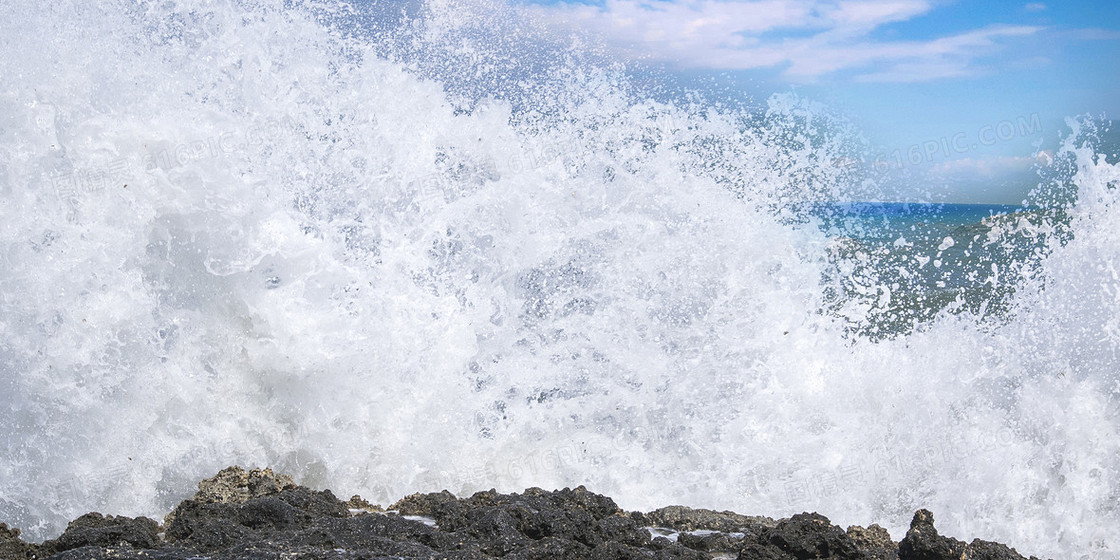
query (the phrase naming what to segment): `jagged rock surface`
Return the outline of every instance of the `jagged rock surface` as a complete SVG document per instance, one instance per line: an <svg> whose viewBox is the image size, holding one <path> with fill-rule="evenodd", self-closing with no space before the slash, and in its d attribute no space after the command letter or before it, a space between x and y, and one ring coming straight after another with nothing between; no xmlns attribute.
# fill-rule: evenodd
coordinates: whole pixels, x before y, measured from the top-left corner
<svg viewBox="0 0 1120 560"><path fill-rule="evenodd" d="M20 529L10 529L5 523L0 523L0 558L5 559L22 559L32 557L35 547L24 542L19 538L20 534Z"/></svg>
<svg viewBox="0 0 1120 560"><path fill-rule="evenodd" d="M899 560L935 560L950 559L983 560L1028 560L1006 545L976 539L968 544L953 538L940 536L933 524L933 513L923 509L916 512L906 536L899 544ZM1029 560L1038 560L1032 556Z"/></svg>
<svg viewBox="0 0 1120 560"><path fill-rule="evenodd" d="M646 513L624 513L611 498L580 488L552 491L530 488L522 493L504 494L491 490L460 499L447 492L410 495L382 513L356 495L345 503L328 491L313 491L267 469L247 471L232 467L200 483L198 493L175 508L161 527L151 519L86 514L70 524L59 538L36 545L21 541L18 532L0 523L0 559L49 559L58 560L111 559L209 560L438 558L466 560L503 559L681 559L738 558L742 560L1020 560L1024 557L1004 545L977 540L969 544L938 535L929 511L919 510L903 543L892 542L888 533L877 525L842 530L817 513L805 513L781 520L673 506ZM665 536L652 537L648 527L663 528ZM423 516L424 521L404 516Z"/></svg>
<svg viewBox="0 0 1120 560"><path fill-rule="evenodd" d="M708 530L730 532L747 527L769 528L776 526L776 522L769 517L747 516L728 511L719 512L705 509L695 509L682 506L669 506L644 514L635 514L641 522L648 526L667 527L683 531Z"/></svg>
<svg viewBox="0 0 1120 560"><path fill-rule="evenodd" d="M848 528L847 533L857 547L876 560L898 560L898 544L892 541L890 535L887 530L875 523L868 527L852 526Z"/></svg>

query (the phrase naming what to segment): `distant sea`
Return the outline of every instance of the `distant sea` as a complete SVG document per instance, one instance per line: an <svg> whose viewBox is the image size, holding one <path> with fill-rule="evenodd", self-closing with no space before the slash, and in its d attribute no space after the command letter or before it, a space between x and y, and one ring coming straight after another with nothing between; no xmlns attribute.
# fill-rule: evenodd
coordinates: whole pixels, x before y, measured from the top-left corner
<svg viewBox="0 0 1120 560"><path fill-rule="evenodd" d="M1047 235L1061 216L1040 208L1016 205L874 202L816 204L809 212L831 240L829 250L832 266L826 275L830 311L848 319L850 330L879 339L909 332L943 312L970 312L982 319L997 320L1006 315L1008 300L1021 278L1033 272L1047 248Z"/></svg>

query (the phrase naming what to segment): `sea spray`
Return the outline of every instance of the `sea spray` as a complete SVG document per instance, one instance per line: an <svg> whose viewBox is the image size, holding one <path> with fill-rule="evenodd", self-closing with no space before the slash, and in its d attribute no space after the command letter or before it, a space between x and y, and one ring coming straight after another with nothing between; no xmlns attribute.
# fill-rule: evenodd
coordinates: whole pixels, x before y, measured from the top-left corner
<svg viewBox="0 0 1120 560"><path fill-rule="evenodd" d="M857 335L829 309L830 239L810 220L789 219L795 202L843 200L848 177L832 142L787 142L809 131L781 127L806 120L782 97L758 112L651 100L621 71L557 40L532 59L501 55L533 45L507 29L490 38L472 5L435 2L406 11L305 4L173 2L30 5L16 0L0 7L4 21L18 21L0 43L0 191L0 407L4 452L0 467L0 518L36 539L58 535L66 521L88 511L159 517L192 492L194 483L229 464L272 466L306 483L389 503L412 492L586 485L635 510L679 504L777 516L816 510L842 525L881 523L899 539L916 508L937 510L941 533L1011 542L1025 553L1058 557L1116 554L1117 390L1116 167L1072 139L1063 154L1076 190L1066 243L1055 241L1006 304L1006 319L989 325L970 312L924 316L922 328L878 340Z"/></svg>

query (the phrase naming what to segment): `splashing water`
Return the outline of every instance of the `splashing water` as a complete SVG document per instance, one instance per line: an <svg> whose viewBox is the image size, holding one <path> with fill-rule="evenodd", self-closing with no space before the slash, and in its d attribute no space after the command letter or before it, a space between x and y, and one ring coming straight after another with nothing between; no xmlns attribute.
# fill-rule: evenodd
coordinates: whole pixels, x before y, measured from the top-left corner
<svg viewBox="0 0 1120 560"><path fill-rule="evenodd" d="M448 3L361 5L181 2L3 3L0 18L17 22L0 39L0 343L0 519L40 539L58 534L67 520L90 510L158 517L193 491L194 482L229 464L270 465L307 483L385 503L412 492L586 485L633 510L680 504L779 516L815 509L840 524L884 524L900 539L915 508L936 510L942 533L1009 542L1024 553L1062 557L1115 554L1120 457L1120 251L1117 166L1096 155L1079 122L1055 164L1069 169L1068 235L1053 235L1030 274L1020 274L996 325L971 312L930 314L920 328L880 340L853 335L824 279L836 265L827 236L792 210L798 202L858 198L839 159L844 147L826 140L798 101L777 96L762 114L699 103L654 101L594 52L547 39L528 22L493 15L491 6Z"/></svg>

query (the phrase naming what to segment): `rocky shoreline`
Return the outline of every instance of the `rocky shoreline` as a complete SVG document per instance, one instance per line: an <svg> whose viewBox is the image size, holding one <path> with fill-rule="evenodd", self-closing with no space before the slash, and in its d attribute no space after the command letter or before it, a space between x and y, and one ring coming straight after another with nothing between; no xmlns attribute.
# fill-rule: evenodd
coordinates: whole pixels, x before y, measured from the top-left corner
<svg viewBox="0 0 1120 560"><path fill-rule="evenodd" d="M146 517L130 518L89 513L71 522L62 536L37 545L20 540L18 531L0 523L0 559L153 559L166 560L363 559L398 558L421 559L686 559L799 560L816 558L842 560L1015 560L1025 558L1006 545L978 540L967 543L938 535L930 511L918 510L904 539L896 544L880 526L839 528L817 513L804 513L782 520L674 506L645 513L622 511L612 499L580 488L549 491L533 488L518 494L481 492L459 499L447 492L411 495L384 510L357 497L342 502L328 490L316 491L294 484L291 478L265 469L246 470L232 466L200 483L197 495L179 504L160 524Z"/></svg>

